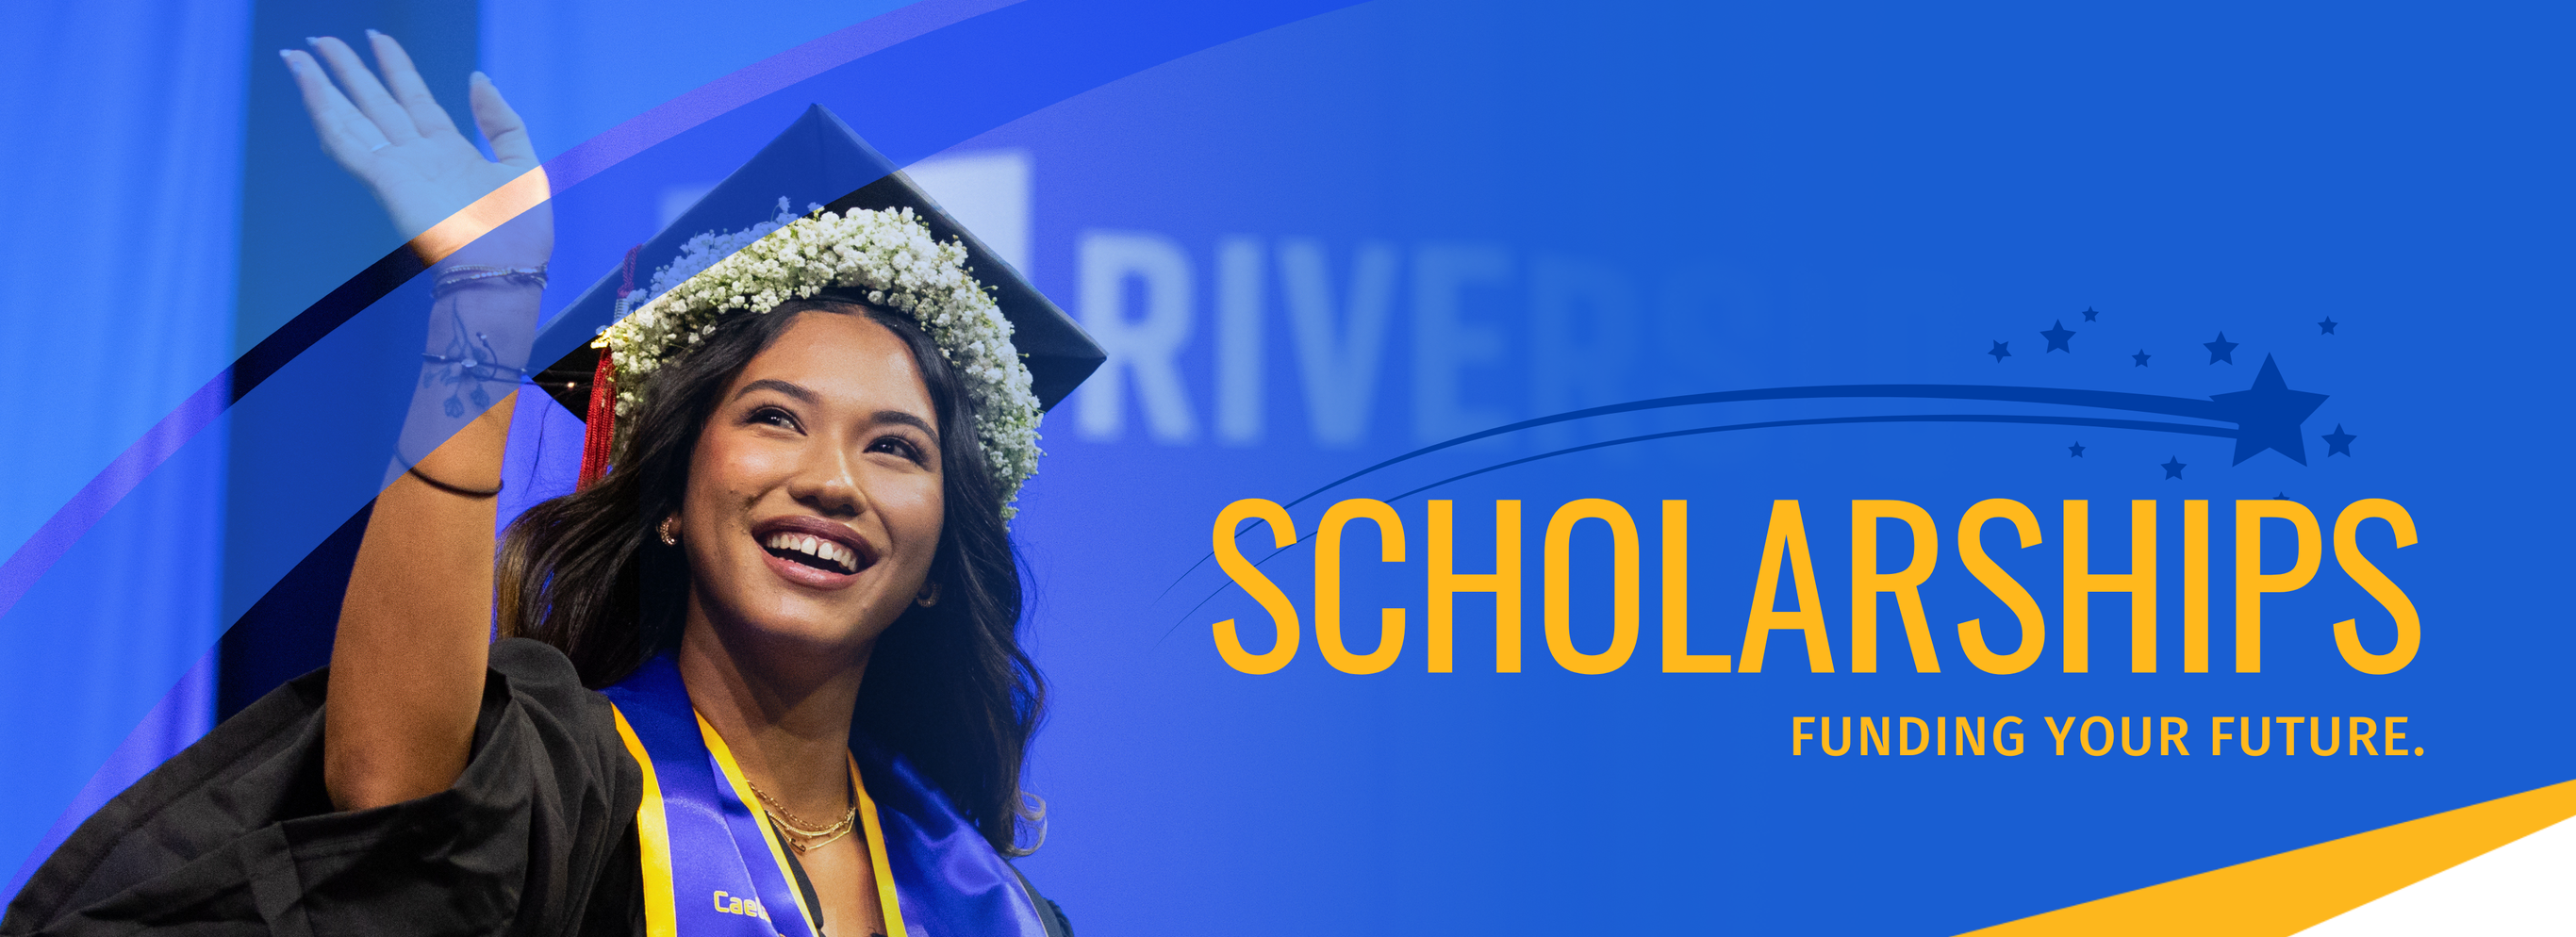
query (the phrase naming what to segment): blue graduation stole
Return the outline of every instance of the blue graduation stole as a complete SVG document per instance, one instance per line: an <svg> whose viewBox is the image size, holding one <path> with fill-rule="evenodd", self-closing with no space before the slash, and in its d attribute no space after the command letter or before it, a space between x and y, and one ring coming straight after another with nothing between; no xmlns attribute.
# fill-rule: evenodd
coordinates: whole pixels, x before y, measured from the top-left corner
<svg viewBox="0 0 2576 937"><path fill-rule="evenodd" d="M673 659L664 654L603 692L614 705L618 732L643 771L644 793L637 814L647 928L650 937L819 937L780 842L769 834L765 816L750 805L755 798L724 741L693 709ZM1012 869L934 786L900 758L855 738L851 769L857 784L858 818L877 886L887 937L1043 937L1045 933L1032 900ZM853 924L843 923L832 937L864 937ZM887 801L882 813L870 786Z"/></svg>

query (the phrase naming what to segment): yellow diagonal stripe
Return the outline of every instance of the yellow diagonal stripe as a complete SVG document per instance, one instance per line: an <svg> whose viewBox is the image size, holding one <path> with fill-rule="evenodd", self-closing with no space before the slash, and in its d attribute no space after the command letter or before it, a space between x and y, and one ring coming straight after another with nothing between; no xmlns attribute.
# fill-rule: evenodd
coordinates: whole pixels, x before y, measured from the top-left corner
<svg viewBox="0 0 2576 937"><path fill-rule="evenodd" d="M437 263L453 253L551 198L548 178L541 166L527 171L412 238L409 244L425 265Z"/></svg>
<svg viewBox="0 0 2576 937"><path fill-rule="evenodd" d="M2041 937L2045 935L2206 935L2210 937L2286 937L2408 885L2576 815L2576 781L2568 781L1970 932L1978 937Z"/></svg>

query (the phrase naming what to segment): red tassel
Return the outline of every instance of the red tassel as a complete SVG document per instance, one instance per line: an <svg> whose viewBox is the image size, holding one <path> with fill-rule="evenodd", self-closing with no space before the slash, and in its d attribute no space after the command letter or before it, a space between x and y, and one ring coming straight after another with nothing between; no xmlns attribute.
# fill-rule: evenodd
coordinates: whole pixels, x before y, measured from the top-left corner
<svg viewBox="0 0 2576 937"><path fill-rule="evenodd" d="M594 373L593 387L588 409L582 463L576 482L576 491L587 490L606 473L615 435L615 367L611 350L602 349ZM635 268L640 249L639 245L630 249L624 260L621 286L616 294L621 314L625 310L624 300L635 290Z"/></svg>
<svg viewBox="0 0 2576 937"><path fill-rule="evenodd" d="M594 382L588 409L582 462L576 483L576 491L588 489L606 473L615 431L615 372L613 355L606 349L602 349L594 375Z"/></svg>

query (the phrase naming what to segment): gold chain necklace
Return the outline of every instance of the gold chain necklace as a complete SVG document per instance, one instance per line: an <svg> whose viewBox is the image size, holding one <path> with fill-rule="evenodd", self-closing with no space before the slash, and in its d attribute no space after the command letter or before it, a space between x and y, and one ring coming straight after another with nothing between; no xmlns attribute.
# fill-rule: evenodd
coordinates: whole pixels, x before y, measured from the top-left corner
<svg viewBox="0 0 2576 937"><path fill-rule="evenodd" d="M787 835L787 844L800 855L829 844L851 833L855 826L857 804L853 802L842 818L832 824L814 827L801 820L770 795L760 789L746 778L745 782L763 804L764 812Z"/></svg>

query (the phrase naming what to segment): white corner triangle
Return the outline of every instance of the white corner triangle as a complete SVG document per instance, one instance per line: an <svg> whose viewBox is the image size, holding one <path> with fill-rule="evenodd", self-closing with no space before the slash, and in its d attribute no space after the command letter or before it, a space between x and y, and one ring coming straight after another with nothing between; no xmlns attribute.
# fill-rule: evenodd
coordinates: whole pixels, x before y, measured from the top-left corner
<svg viewBox="0 0 2576 937"><path fill-rule="evenodd" d="M2576 934L2576 819L2565 820L2396 891L2300 932L2300 937L2390 937L2432 934L2475 934L2490 937Z"/></svg>

